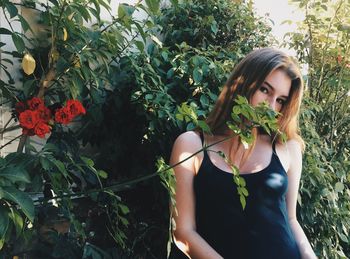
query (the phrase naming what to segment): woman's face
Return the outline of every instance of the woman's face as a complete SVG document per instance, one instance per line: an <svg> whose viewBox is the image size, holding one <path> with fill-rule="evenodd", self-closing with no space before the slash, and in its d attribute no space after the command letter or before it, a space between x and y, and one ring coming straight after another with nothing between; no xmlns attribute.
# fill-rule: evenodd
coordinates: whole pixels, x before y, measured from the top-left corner
<svg viewBox="0 0 350 259"><path fill-rule="evenodd" d="M266 78L262 84L256 91L253 95L251 99L251 106L255 106L265 101L269 104L271 109L275 111L280 112L287 101L289 94L291 86L291 80L287 74L281 69L276 69L269 74Z"/></svg>

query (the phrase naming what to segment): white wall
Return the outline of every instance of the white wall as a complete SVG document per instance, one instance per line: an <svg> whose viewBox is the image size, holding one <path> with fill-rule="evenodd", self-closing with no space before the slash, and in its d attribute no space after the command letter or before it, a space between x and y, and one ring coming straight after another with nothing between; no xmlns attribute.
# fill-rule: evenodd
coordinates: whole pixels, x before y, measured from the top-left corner
<svg viewBox="0 0 350 259"><path fill-rule="evenodd" d="M19 60L14 60L12 56L4 54L5 53L0 52L0 59L7 58L11 59L15 65L12 66L8 63L4 63L8 68L8 70L17 83L18 85L18 80L20 75L18 69L19 64ZM1 132L5 125L10 119L11 117L11 107L7 104L3 104L5 105L0 106L0 130ZM0 134L0 147L11 140L15 137L21 135L21 129L16 130L2 134ZM11 51L15 50L15 47L11 39L11 35L0 35L0 41L6 43L6 45L2 47L2 50ZM18 145L18 140L11 143L11 144L0 150L0 155L2 157L8 153L16 150ZM0 26L5 28L10 29L10 27L7 22L4 15L0 15ZM21 29L20 22L11 22L11 25L14 30L19 32ZM0 76L3 81L7 82L8 78L2 69L0 69ZM13 126L17 124L13 119L7 127ZM1 92L0 96L0 100L1 104L5 101ZM20 2L19 0L12 2Z"/></svg>

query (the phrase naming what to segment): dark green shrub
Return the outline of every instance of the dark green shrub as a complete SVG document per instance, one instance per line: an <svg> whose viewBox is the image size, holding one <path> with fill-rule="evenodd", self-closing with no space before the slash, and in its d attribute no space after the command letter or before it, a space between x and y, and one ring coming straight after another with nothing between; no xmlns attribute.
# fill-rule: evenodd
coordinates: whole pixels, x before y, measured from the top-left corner
<svg viewBox="0 0 350 259"><path fill-rule="evenodd" d="M88 124L81 136L84 143L89 143L99 151L95 161L99 167L108 172L112 180L116 181L132 177L150 174L157 171L155 164L159 156L168 158L174 138L182 131L196 127L193 123L180 121L176 116L182 103L188 104L195 112L195 117L204 118L214 103L221 88L235 63L254 48L271 44L267 35L270 29L260 18L255 18L246 3L240 5L227 1L220 1L216 3L222 10L216 14L219 21L219 15L230 10L231 14L221 17L216 29L224 34L227 29L226 24L248 24L244 32L238 33L230 38L230 44L222 45L215 36L204 40L205 44L195 44L186 36L186 32L196 30L196 25L200 31L201 22L208 13L200 13L200 10L212 10L211 1L184 1L177 6L171 6L162 10L159 15L154 17L155 24L159 24L168 34L163 35L162 30L154 32L160 39L164 39L163 44L153 37L142 53L130 53L120 58L117 66L111 68L111 89L103 89L100 93L104 101L96 105L96 110L102 111L96 118ZM133 247L134 255L150 256L155 255L164 259L169 225L168 198L158 178L128 190L124 196L131 210L129 231L127 235L130 242L137 242ZM186 8L192 5L199 10L193 25L188 18ZM175 28L166 23L178 16L182 18L186 26ZM157 243L148 243L153 236L161 237ZM176 32L180 36L173 42L170 35Z"/></svg>

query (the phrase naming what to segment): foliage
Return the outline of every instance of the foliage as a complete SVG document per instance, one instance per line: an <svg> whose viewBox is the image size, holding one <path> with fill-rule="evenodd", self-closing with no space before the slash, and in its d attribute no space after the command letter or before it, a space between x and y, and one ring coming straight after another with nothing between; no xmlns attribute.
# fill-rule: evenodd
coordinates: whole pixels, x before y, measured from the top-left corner
<svg viewBox="0 0 350 259"><path fill-rule="evenodd" d="M95 105L101 103L100 90L111 86L109 79L110 68L117 65L113 62L133 49L146 43L145 23L134 19L132 15L138 9L150 14L156 12L158 0L147 1L148 5L138 3L134 5L120 4L118 10L118 16L112 16L109 2L104 0L88 1L48 1L45 5L34 1L24 1L17 4L7 0L0 2L2 12L7 23L7 28L1 27L0 33L7 42L1 42L1 70L6 76L0 79L0 87L7 104L13 107L18 103L26 103L35 98L42 101L43 107L61 108L63 114L64 103L83 103L90 118L98 117L100 112ZM116 245L120 250L126 248L124 231L128 225L127 219L128 209L119 196L104 188L103 180L108 176L106 172L97 168L93 160L83 153L76 136L85 126L75 119L75 126L55 125L42 148L35 148L28 143L28 134L21 134L18 152L12 153L1 159L1 193L1 225L0 234L1 256L20 255L24 253L35 258L63 258L81 258L83 249L86 257L100 250L88 242L97 242L94 233L101 232L105 244L111 247ZM13 119L17 123L21 119L17 110L12 116L1 133L10 131L19 127L7 127ZM18 69L22 65L23 72L18 79L9 71L13 68ZM101 8L106 9L110 16L110 22L101 19ZM6 45L12 40L17 50L8 52ZM35 117L20 122L28 128L30 120ZM49 132L47 124L44 133L36 134L42 137ZM13 24L20 24L21 30L15 31ZM28 22L31 17L37 17L37 21ZM62 124L67 124L69 120L62 120ZM80 204L84 202L88 203L81 208ZM101 219L101 224L95 224ZM95 230L96 225L101 229ZM22 60L21 65L17 60Z"/></svg>
<svg viewBox="0 0 350 259"><path fill-rule="evenodd" d="M350 130L349 120L350 116L349 108L350 104L349 94L350 90L350 68L349 51L350 43L349 30L350 26L348 16L350 5L348 1L305 1L295 1L306 14L305 19L299 26L299 33L288 33L289 45L297 50L298 56L301 62L308 64L307 95L301 121L302 131L307 144L305 155L304 171L301 189L302 198L298 202L304 207L300 215L305 229L320 257L325 258L346 258L350 256L350 242L349 235L350 223L349 219L350 203L350 164L349 160L350 148L348 134Z"/></svg>
<svg viewBox="0 0 350 259"><path fill-rule="evenodd" d="M4 247L1 253L5 256L21 255L36 258L79 258L164 257L168 235L167 196L155 174L157 157L168 157L173 139L179 132L197 126L191 121L183 121L175 116L181 112L181 103L192 106L201 122L211 108L230 70L239 59L254 48L271 44L267 33L271 30L262 19L256 17L247 4L236 4L230 1L215 2L217 10L211 17L208 12L214 3L209 1L183 1L160 10L158 0L147 0L145 5L138 2L134 5L119 4L117 17L113 16L108 1L103 0L85 1L59 1L51 0L44 5L31 0L16 4L6 0L0 2L10 29L0 28L2 36L11 37L17 51L7 52L5 43L0 43L2 57L0 69L8 76L0 81L2 93L12 107L19 101L25 102L35 96L43 99L46 106L57 104L62 106L69 99L78 99L86 108L86 114L72 126L57 125L52 131L43 147L38 150L27 143L27 137L21 136L19 151L2 159L0 178L2 190L17 188L24 198L14 200L0 192L3 201L0 214L4 228L0 229ZM20 79L15 78L9 71L9 67L19 65L16 61L24 58ZM18 12L20 7L38 19L37 30L27 20L26 12ZM145 21L138 21L133 15L142 9L150 18ZM176 28L171 26L176 14L186 26ZM101 18L101 8L106 9L111 16L111 23ZM228 42L224 45L213 35L223 35L229 33ZM24 32L16 32L11 25L18 20ZM194 5L195 17L187 17L188 5ZM190 31L196 31L193 42L185 34ZM6 168L13 168L11 178L7 178ZM173 34L177 35L176 42L170 40ZM2 132L11 131L12 127L5 127ZM12 120L18 120L14 111ZM204 20L211 20L203 27ZM204 37L209 30L211 37ZM170 36L163 34L166 30Z"/></svg>
<svg viewBox="0 0 350 259"><path fill-rule="evenodd" d="M244 54L249 52L256 46L264 45L273 40L270 34L271 28L266 25L265 21L261 18L256 16L252 10L250 4L233 4L228 1L222 0L217 1L211 0L208 1L194 0L184 1L180 4L172 6L163 10L163 15L159 17L157 22L160 26L164 44L168 46L174 46L183 42L193 47L207 49L210 45L219 46L230 52L238 58L242 58Z"/></svg>
<svg viewBox="0 0 350 259"><path fill-rule="evenodd" d="M104 89L100 94L102 101L95 110L103 110L96 119L90 121L86 129L81 135L84 143L88 143L97 149L99 153L95 158L96 164L104 170L109 172L111 179L122 180L135 176L146 175L156 170L155 165L158 157L169 157L171 146L176 136L182 131L196 127L192 120L186 121L179 120L178 115L183 103L192 107L195 111L198 121L202 121L214 103L220 90L233 66L240 58L235 52L221 46L212 44L206 47L200 46L192 46L186 43L185 38L177 44L161 42L163 37L160 30L153 29L152 35L142 52L130 53L120 58L117 67L111 68L111 89ZM131 221L130 226L134 226L134 236L139 232L141 248L134 247L134 253L141 253L150 248L144 240L150 240L153 235L162 236L164 241L168 236L168 216L164 213L169 205L164 192L159 192L159 180L155 180L142 188L138 187L136 196L131 190L127 195L136 199L141 196L145 199L131 210L133 215L137 215ZM255 47L268 45L268 37L263 36L261 41L247 46L241 45L240 53L245 54ZM157 16L153 16L156 26L158 20L167 20L161 17L172 15L170 11L175 11L176 7L167 7ZM243 17L236 13L228 18L237 21L251 18L251 13L247 11L247 16ZM203 9L208 9L210 5L205 1L198 1L197 5L201 5ZM150 211L162 211L154 214L145 213L145 207ZM254 28L259 35L258 26L265 26L268 32L268 27L262 23ZM160 244L153 243L151 247L164 246L164 242ZM188 5L188 1L184 1L177 6ZM192 27L184 27L183 30L192 30ZM144 223L146 227L140 226L137 221ZM150 200L145 198L150 196L150 192L153 195ZM145 215L141 218L140 213Z"/></svg>

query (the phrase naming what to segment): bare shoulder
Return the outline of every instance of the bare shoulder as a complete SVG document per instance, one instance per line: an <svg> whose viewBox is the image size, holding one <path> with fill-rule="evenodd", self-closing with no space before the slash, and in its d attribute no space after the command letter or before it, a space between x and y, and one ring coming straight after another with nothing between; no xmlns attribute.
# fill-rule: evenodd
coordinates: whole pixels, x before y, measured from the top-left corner
<svg viewBox="0 0 350 259"><path fill-rule="evenodd" d="M187 152L191 152L191 151L195 152L200 149L202 145L200 137L198 132L193 131L188 131L183 133L178 136L174 143L174 147L186 150Z"/></svg>
<svg viewBox="0 0 350 259"><path fill-rule="evenodd" d="M296 139L291 139L286 142L286 149L287 147L290 162L289 169L290 172L294 172L292 174L296 174L295 172L298 172L297 176L298 174L299 176L299 172L301 172L302 164L302 144Z"/></svg>
<svg viewBox="0 0 350 259"><path fill-rule="evenodd" d="M300 155L301 157L302 151L302 144L296 139L291 139L286 142L286 147L290 153L294 154L295 155Z"/></svg>
<svg viewBox="0 0 350 259"><path fill-rule="evenodd" d="M276 148L277 154L283 166L287 173L291 168L296 167L300 167L302 162L302 145L298 139L290 139L284 143L280 143L276 145Z"/></svg>
<svg viewBox="0 0 350 259"><path fill-rule="evenodd" d="M179 135L175 141L173 146L172 153L170 159L170 164L173 165L181 163L182 164L177 166L173 169L187 168L186 169L191 171L196 174L198 166L200 159L201 161L202 154L193 155L202 148L202 144L201 139L198 132L192 131L188 131Z"/></svg>

